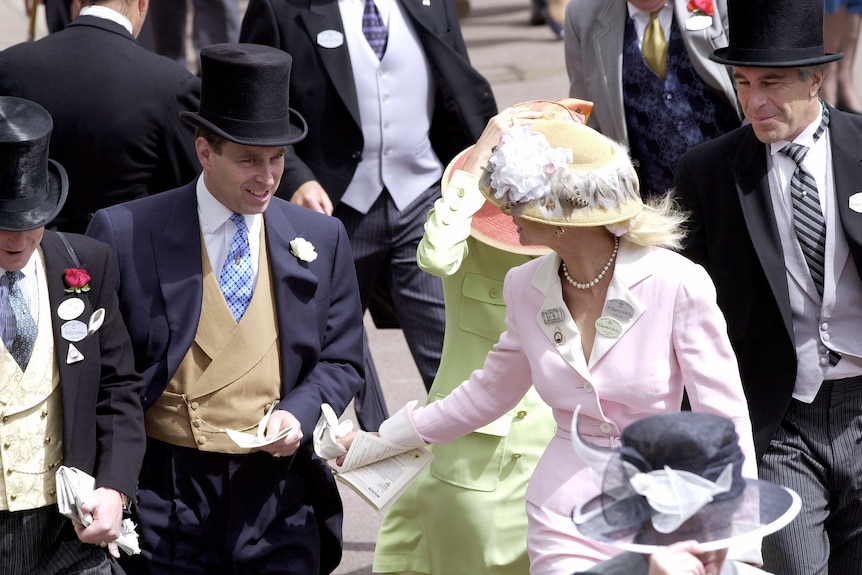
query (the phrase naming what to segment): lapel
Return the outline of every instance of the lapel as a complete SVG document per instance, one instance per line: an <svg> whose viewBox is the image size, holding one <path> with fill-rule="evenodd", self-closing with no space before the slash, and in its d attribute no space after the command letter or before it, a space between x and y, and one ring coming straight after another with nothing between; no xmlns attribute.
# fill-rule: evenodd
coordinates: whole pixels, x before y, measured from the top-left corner
<svg viewBox="0 0 862 575"><path fill-rule="evenodd" d="M88 383L83 380L94 375L98 378L99 368L91 369L95 362L100 365L101 359L96 338L88 337L74 344L85 358L79 362L68 364L67 359L70 342L62 336L62 325L66 322L57 316L58 308L62 302L74 297L82 300L85 306L83 311L77 319L86 324L94 311L88 293L70 295L65 292L66 286L63 279L65 269L75 266L64 245L54 232L45 230L41 244L46 272L46 279L51 317L55 358L63 391L64 417L68 420L64 424L64 429L74 429L75 405L80 386ZM87 262L81 259L81 254L77 253L82 267L86 268L92 273L92 269L87 267Z"/></svg>
<svg viewBox="0 0 862 575"><path fill-rule="evenodd" d="M536 318L537 325L560 356L587 381L594 379L590 371L625 335L644 313L645 308L629 289L651 274L643 260L650 250L635 246L622 240L614 272L607 293L601 319L608 328L597 330L589 363L584 356L581 337L563 299L558 270L561 262L560 257L555 253L545 257L533 276L532 285L545 295Z"/></svg>
<svg viewBox="0 0 862 575"><path fill-rule="evenodd" d="M602 70L604 77L609 80L598 83L603 92L602 97L598 99L610 108L608 117L615 118L624 118L625 114L623 105L622 82L622 63L621 50L624 42L625 28L628 16L627 3L623 0L605 2L595 22L592 35L593 55L597 61L597 69ZM625 122L622 122L622 129L621 138L627 138Z"/></svg>
<svg viewBox="0 0 862 575"><path fill-rule="evenodd" d="M830 108L830 131L834 184L838 215L850 249L858 269L862 266L862 214L850 208L850 197L862 191L862 155L857 144L862 138L862 127L855 121L851 121L845 113Z"/></svg>
<svg viewBox="0 0 862 575"><path fill-rule="evenodd" d="M590 360L590 366L597 364L625 335L644 313L645 309L643 305L629 289L651 275L645 260L651 250L622 240L612 278L608 288L602 313L598 321L597 331Z"/></svg>
<svg viewBox="0 0 862 575"><path fill-rule="evenodd" d="M316 275L312 272L308 263L301 261L290 252L289 242L299 237L310 238L302 229L297 229L280 205L270 205L264 214L266 245L269 255L271 270L271 277L275 287L277 309L291 310L291 324L296 325L295 312L303 310L312 302L318 282ZM282 320L287 326L285 314L279 313L280 333L286 333L282 328Z"/></svg>
<svg viewBox="0 0 862 575"><path fill-rule="evenodd" d="M154 232L151 238L158 276L158 282L165 308L165 313L170 333L170 341L175 342L169 346L167 360L167 374L174 374L193 341L199 319L203 296L201 235L195 196L196 179L181 191L165 218L165 227Z"/></svg>
<svg viewBox="0 0 862 575"><path fill-rule="evenodd" d="M708 55L718 48L726 47L728 42L722 18L727 18L726 2L720 0L715 7L714 16L711 21L711 25L701 30L688 30L686 26L689 19L692 15L688 8L689 4L688 0L673 0L674 18L692 64L698 75L711 87L721 91L731 104L741 120L742 117L741 107L736 96L735 88L729 68L715 63L709 60Z"/></svg>
<svg viewBox="0 0 862 575"><path fill-rule="evenodd" d="M766 276L772 292L781 312L785 327L789 336L793 339L793 330L790 303L783 252L771 201L764 145L757 139L752 128L747 125L738 145L728 158L748 233L761 266ZM725 222L726 226L735 226L735 222Z"/></svg>
<svg viewBox="0 0 862 575"><path fill-rule="evenodd" d="M333 0L311 0L308 11L300 11L300 18L315 46L317 54L326 73L357 125L361 126L358 101L347 42L343 37L344 29L337 1ZM333 31L342 34L342 43L337 48L326 48L321 46L318 37L320 33Z"/></svg>
<svg viewBox="0 0 862 575"><path fill-rule="evenodd" d="M301 261L290 252L289 242L297 237L303 237L313 242L308 231L298 227L286 213L292 207L275 197L264 214L266 244L270 265L270 276L273 283L279 334L279 345L281 350L307 349L319 349L322 336L315 299L318 283L317 276L310 269L316 265ZM283 351L280 358L282 389L292 389L300 379L299 373L304 367L302 363ZM333 257L318 248L319 258Z"/></svg>
<svg viewBox="0 0 862 575"><path fill-rule="evenodd" d="M436 38L437 36L428 24L432 8L429 0L427 4L419 0L393 0L397 2L404 16L410 20L422 44L426 46L426 39L431 38Z"/></svg>

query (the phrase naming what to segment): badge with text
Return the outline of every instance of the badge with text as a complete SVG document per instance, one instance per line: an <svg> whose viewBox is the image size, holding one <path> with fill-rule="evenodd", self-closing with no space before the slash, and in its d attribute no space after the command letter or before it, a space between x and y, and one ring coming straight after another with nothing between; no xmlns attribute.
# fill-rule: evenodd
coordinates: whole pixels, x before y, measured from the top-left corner
<svg viewBox="0 0 862 575"><path fill-rule="evenodd" d="M71 320L75 319L81 315L85 308L85 303L79 298L75 297L73 298L67 299L58 306L57 315L64 320Z"/></svg>
<svg viewBox="0 0 862 575"><path fill-rule="evenodd" d="M319 32L317 36L317 44L324 48L337 48L343 45L344 41L344 36L340 31L330 29Z"/></svg>
<svg viewBox="0 0 862 575"><path fill-rule="evenodd" d="M564 313L563 308L557 308L542 310L542 317L545 324L548 325L564 321Z"/></svg>
<svg viewBox="0 0 862 575"><path fill-rule="evenodd" d="M605 307L605 313L614 318L621 321L628 321L634 316L634 309L633 305L626 301L621 299L611 299L606 302Z"/></svg>
<svg viewBox="0 0 862 575"><path fill-rule="evenodd" d="M77 342L82 340L87 336L88 330L87 325L82 322L77 320L65 322L61 327L61 335L66 341Z"/></svg>
<svg viewBox="0 0 862 575"><path fill-rule="evenodd" d="M595 324L596 330L602 336L610 338L616 338L620 336L622 332L622 325L615 319L610 317L602 316L596 320Z"/></svg>

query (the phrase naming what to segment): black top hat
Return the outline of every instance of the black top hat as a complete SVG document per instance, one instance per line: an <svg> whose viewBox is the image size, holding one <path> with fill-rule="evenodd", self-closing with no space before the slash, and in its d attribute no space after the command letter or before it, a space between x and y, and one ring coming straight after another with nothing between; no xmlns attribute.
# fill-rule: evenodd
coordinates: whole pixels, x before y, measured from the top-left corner
<svg viewBox="0 0 862 575"><path fill-rule="evenodd" d="M678 412L647 417L630 424L622 434L622 449L601 451L586 445L577 433L572 433L572 442L578 456L603 476L602 493L579 507L572 518L583 535L625 550L643 553L653 553L673 543L691 539L698 541L705 551L726 548L740 538L763 536L778 530L794 518L801 506L799 496L790 490L772 483L741 477L741 467L744 459L733 422L723 417L706 413ZM576 429L577 410L572 429Z"/></svg>
<svg viewBox="0 0 862 575"><path fill-rule="evenodd" d="M209 45L201 50L201 100L199 113L185 111L180 114L185 120L208 129L232 142L254 146L275 146L288 145L301 141L307 134L307 124L298 112L289 108L289 80L293 57L280 49L256 44L234 43Z"/></svg>
<svg viewBox="0 0 862 575"><path fill-rule="evenodd" d="M772 0L728 0L729 36L729 47L716 49L710 56L711 60L728 65L758 67L797 67L827 63L843 58L843 53L826 54L824 46L824 0L783 0L779 3Z"/></svg>
<svg viewBox="0 0 862 575"><path fill-rule="evenodd" d="M68 189L67 174L60 164L48 159L48 146L53 124L50 114L41 106L29 100L6 96L0 98L0 229L14 231L26 231L44 226L56 217L66 200Z"/></svg>

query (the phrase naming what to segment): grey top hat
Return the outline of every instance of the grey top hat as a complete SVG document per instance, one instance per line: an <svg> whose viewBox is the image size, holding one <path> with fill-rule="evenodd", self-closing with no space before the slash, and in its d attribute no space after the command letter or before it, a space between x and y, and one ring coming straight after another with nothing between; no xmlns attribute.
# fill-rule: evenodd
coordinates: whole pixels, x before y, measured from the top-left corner
<svg viewBox="0 0 862 575"><path fill-rule="evenodd" d="M48 146L53 124L50 114L40 105L32 101L15 97L0 97L0 229L12 231L26 231L44 226L56 217L66 200L68 189L67 175L61 165L48 158Z"/></svg>
<svg viewBox="0 0 862 575"><path fill-rule="evenodd" d="M277 146L294 144L304 139L307 133L306 122L299 113L289 107L289 85L292 57L280 49L256 44L232 43L211 45L201 49L201 100L199 112L181 112L180 116L191 123L204 127L232 142L254 146Z"/></svg>
<svg viewBox="0 0 862 575"><path fill-rule="evenodd" d="M671 544L687 540L697 540L705 551L726 548L741 538L763 536L776 531L791 521L801 509L800 497L793 491L772 483L741 477L741 467L744 459L733 422L723 417L706 413L678 412L646 417L628 426L622 434L623 447L617 450L600 450L586 445L577 432L571 434L575 453L603 478L602 493L579 507L572 518L583 535L625 550L641 553L653 553ZM577 409L571 429L577 430Z"/></svg>
<svg viewBox="0 0 862 575"><path fill-rule="evenodd" d="M728 0L729 42L727 47L716 49L709 58L721 64L752 67L797 67L827 63L843 58L843 53L826 54L824 46L824 0L783 0L779 3L772 0Z"/></svg>

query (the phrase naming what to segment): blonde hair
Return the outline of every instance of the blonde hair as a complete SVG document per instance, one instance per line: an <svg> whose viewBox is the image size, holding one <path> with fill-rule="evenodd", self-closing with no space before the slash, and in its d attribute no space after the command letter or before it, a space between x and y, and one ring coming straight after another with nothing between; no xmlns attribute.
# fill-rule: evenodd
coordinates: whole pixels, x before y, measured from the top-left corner
<svg viewBox="0 0 862 575"><path fill-rule="evenodd" d="M647 247L661 247L678 251L682 246L682 242L686 234L685 224L689 216L677 203L671 191L660 197L651 197L645 201L644 209L631 221L631 227L623 237L635 244Z"/></svg>

